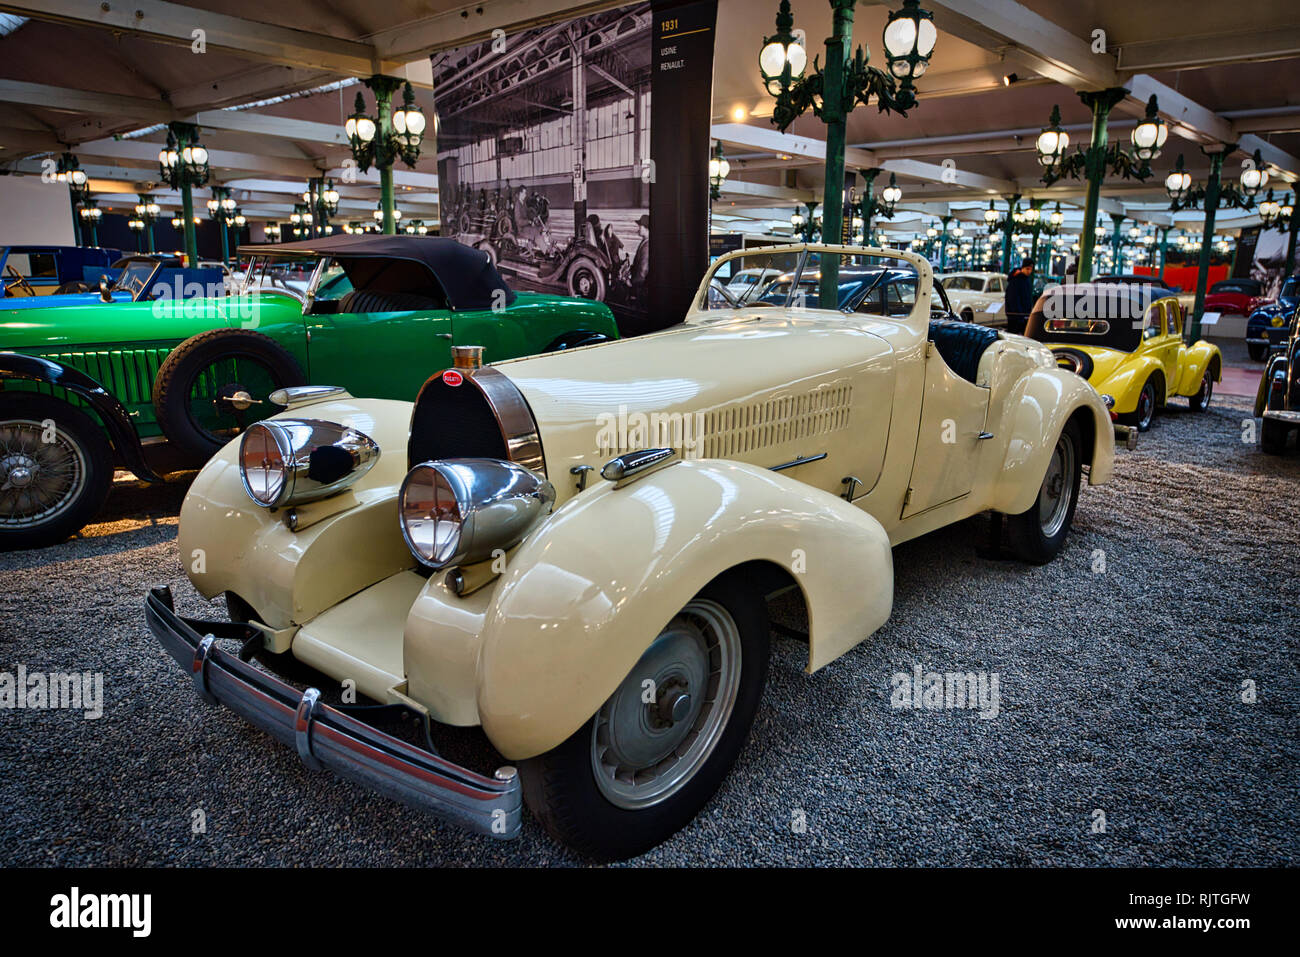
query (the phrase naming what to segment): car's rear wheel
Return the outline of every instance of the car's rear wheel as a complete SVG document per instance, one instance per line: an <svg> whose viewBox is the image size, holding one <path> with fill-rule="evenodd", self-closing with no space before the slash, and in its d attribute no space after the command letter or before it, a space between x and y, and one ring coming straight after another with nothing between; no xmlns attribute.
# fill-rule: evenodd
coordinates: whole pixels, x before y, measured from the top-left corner
<svg viewBox="0 0 1300 957"><path fill-rule="evenodd" d="M275 413L279 409L268 401L271 393L280 388L306 384L306 378L295 358L272 338L257 332L234 329L219 329L196 335L173 350L161 365L153 386L153 402L161 426L170 443L200 463L254 423Z"/></svg>
<svg viewBox="0 0 1300 957"><path fill-rule="evenodd" d="M108 494L114 470L111 447L96 421L67 403L49 396L11 392L0 396L0 549L33 548L59 543L85 525L99 510Z"/></svg>
<svg viewBox="0 0 1300 957"><path fill-rule="evenodd" d="M1021 560L1033 564L1043 564L1054 558L1064 546L1077 504L1081 478L1082 444L1079 427L1072 421L1066 424L1056 442L1038 496L1028 511L1006 517L1008 536L1012 549Z"/></svg>
<svg viewBox="0 0 1300 957"><path fill-rule="evenodd" d="M1260 439L1260 447L1263 452L1274 455L1281 455L1284 451L1291 428L1288 424L1272 419L1265 418L1261 420Z"/></svg>
<svg viewBox="0 0 1300 957"><path fill-rule="evenodd" d="M599 711L564 743L544 754L521 763L525 801L551 834L584 855L603 860L625 859L652 848L686 825L712 797L741 750L760 700L768 668L769 634L763 599L737 571L717 577L673 617Z"/></svg>
<svg viewBox="0 0 1300 957"><path fill-rule="evenodd" d="M1136 427L1141 433L1149 430L1154 417L1158 399L1156 384L1154 378L1149 378L1144 384L1140 393L1135 411L1123 414L1119 418L1122 423Z"/></svg>

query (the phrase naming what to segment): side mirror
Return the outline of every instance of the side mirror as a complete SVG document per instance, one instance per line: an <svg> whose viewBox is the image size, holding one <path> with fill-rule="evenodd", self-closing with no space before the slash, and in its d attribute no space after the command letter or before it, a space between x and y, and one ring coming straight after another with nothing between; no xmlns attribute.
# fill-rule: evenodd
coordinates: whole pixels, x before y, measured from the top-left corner
<svg viewBox="0 0 1300 957"><path fill-rule="evenodd" d="M99 285L100 297L102 301L108 303L113 301L111 289L107 277L103 276L100 280Z"/></svg>

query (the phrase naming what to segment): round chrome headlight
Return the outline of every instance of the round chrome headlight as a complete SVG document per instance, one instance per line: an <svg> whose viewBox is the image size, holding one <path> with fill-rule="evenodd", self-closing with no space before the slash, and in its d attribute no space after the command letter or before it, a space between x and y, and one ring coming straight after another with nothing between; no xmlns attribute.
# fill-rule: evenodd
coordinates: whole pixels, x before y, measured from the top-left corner
<svg viewBox="0 0 1300 957"><path fill-rule="evenodd" d="M403 483L399 498L400 531L412 552L423 565L436 568L480 562L517 545L550 509L556 493L546 478L506 459L466 458L424 462L411 469Z"/></svg>
<svg viewBox="0 0 1300 957"><path fill-rule="evenodd" d="M374 465L380 454L379 444L363 433L350 427L322 420L281 418L255 423L242 436L239 457L241 478L247 494L260 506L272 508L318 500L337 493L356 481Z"/></svg>
<svg viewBox="0 0 1300 957"><path fill-rule="evenodd" d="M240 448L240 471L246 492L258 504L267 507L273 507L279 503L286 489L288 476L286 462L292 454L283 430L256 423L244 433Z"/></svg>

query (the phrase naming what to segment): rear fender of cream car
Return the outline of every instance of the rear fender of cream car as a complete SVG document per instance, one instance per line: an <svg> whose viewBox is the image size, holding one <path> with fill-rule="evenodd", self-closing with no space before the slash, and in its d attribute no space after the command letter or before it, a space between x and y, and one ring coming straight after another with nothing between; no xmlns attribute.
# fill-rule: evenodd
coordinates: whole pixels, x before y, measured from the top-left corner
<svg viewBox="0 0 1300 957"><path fill-rule="evenodd" d="M810 624L809 672L822 667L870 635L886 621L892 608L893 572L889 538L876 519L839 498L781 474L741 463L714 459L678 462L620 488L604 483L572 498L522 544L499 581L485 616L476 678L479 720L493 745L512 761L534 756L559 745L587 721L630 673L639 658L672 617L713 578L732 568L766 562L785 571L804 595Z"/></svg>
<svg viewBox="0 0 1300 957"><path fill-rule="evenodd" d="M229 442L199 472L182 505L178 535L180 557L195 588L208 599L230 591L251 605L261 623L278 632L299 625L349 595L416 564L398 529L396 496L407 471L406 446L412 404L408 402L349 398L315 403L270 417L326 420L355 428L373 438L381 448L378 462L352 486L329 498L294 509L266 510L252 501L242 485L238 460L240 440ZM291 510L295 513L297 530L290 527Z"/></svg>

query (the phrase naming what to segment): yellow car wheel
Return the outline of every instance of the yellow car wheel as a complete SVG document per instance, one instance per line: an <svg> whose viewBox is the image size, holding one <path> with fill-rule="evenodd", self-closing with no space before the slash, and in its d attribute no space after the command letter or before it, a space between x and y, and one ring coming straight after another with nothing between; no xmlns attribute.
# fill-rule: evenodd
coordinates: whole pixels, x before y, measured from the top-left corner
<svg viewBox="0 0 1300 957"><path fill-rule="evenodd" d="M1153 420L1158 402L1158 392L1155 377L1148 379L1143 386L1134 412L1122 414L1119 418L1122 423L1135 427L1141 432L1147 431L1150 427Z"/></svg>
<svg viewBox="0 0 1300 957"><path fill-rule="evenodd" d="M1207 411L1211 401L1213 392L1213 380L1210 370L1207 369L1203 375L1198 391L1189 397L1189 406L1192 412L1203 412Z"/></svg>

